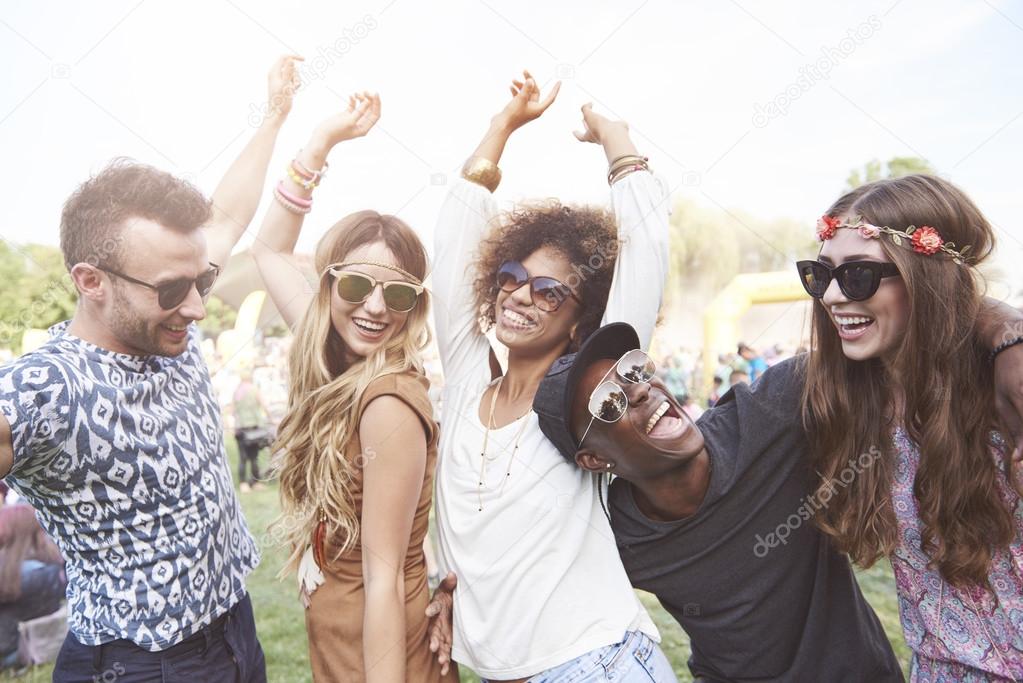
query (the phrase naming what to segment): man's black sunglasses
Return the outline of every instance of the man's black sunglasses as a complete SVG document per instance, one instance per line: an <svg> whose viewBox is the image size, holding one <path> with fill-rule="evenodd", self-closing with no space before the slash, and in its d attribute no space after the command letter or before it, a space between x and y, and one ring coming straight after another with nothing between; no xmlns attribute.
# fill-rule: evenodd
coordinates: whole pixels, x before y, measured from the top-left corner
<svg viewBox="0 0 1023 683"><path fill-rule="evenodd" d="M841 292L851 301L863 301L872 297L878 289L882 279L901 275L894 263L868 261L857 261L847 262L835 267L816 261L804 260L796 263L803 287L810 296L819 299L823 297L833 279L837 280Z"/></svg>
<svg viewBox="0 0 1023 683"><path fill-rule="evenodd" d="M172 310L181 304L187 297L193 285L203 300L208 296L220 272L220 265L209 263L211 268L193 279L187 278L180 278L156 285L137 279L103 266L96 266L101 270L131 283L146 287L157 292L159 306L165 310Z"/></svg>

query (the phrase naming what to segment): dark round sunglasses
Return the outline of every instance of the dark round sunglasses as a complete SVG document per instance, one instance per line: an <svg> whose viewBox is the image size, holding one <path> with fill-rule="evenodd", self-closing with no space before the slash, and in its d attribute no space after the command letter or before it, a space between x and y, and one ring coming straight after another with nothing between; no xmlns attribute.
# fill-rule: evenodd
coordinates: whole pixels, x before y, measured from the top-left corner
<svg viewBox="0 0 1023 683"><path fill-rule="evenodd" d="M421 294L425 290L424 286L401 280L380 281L359 272L331 268L327 271L335 278L338 295L347 302L355 304L363 303L371 294L378 284L382 287L384 302L390 310L401 313L409 312L415 307Z"/></svg>
<svg viewBox="0 0 1023 683"><path fill-rule="evenodd" d="M181 304L187 297L194 285L201 298L205 301L218 277L220 272L220 266L213 263L208 264L212 267L195 278L179 278L155 285L126 275L112 269L97 265L98 269L134 284L142 286L157 292L159 306L165 310L172 310Z"/></svg>
<svg viewBox="0 0 1023 683"><path fill-rule="evenodd" d="M883 278L899 276L900 274L895 264L870 261L854 261L844 263L836 267L832 267L818 261L803 260L796 263L803 287L811 297L819 299L823 297L833 279L837 280L841 292L851 301L863 301L872 297L878 289Z"/></svg>
<svg viewBox="0 0 1023 683"><path fill-rule="evenodd" d="M580 300L569 287L552 277L542 276L530 277L525 267L519 261L505 261L500 267L497 274L497 285L503 292L512 293L528 283L530 285L531 299L534 306L543 311L548 312L556 312L568 297L572 298L581 304Z"/></svg>

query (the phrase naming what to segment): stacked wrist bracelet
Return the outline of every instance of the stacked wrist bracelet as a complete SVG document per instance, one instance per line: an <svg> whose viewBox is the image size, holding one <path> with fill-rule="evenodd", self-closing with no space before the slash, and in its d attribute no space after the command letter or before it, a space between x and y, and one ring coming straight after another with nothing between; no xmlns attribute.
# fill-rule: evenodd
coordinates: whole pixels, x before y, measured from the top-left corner
<svg viewBox="0 0 1023 683"><path fill-rule="evenodd" d="M610 162L607 175L608 184L612 185L619 180L632 173L637 171L644 170L649 171L648 157L632 154L628 154L617 157Z"/></svg>
<svg viewBox="0 0 1023 683"><path fill-rule="evenodd" d="M999 354L1009 348L1023 343L1023 336L1017 336L1017 337L1006 340L989 353L989 361L993 363L998 355Z"/></svg>
<svg viewBox="0 0 1023 683"><path fill-rule="evenodd" d="M330 166L325 161L323 168L318 170L310 170L296 158L287 165L286 170L287 177L296 185L310 192L318 186ZM284 209L296 214L307 214L312 210L312 197L303 197L288 190L284 181L282 180L275 186L273 194L276 200Z"/></svg>

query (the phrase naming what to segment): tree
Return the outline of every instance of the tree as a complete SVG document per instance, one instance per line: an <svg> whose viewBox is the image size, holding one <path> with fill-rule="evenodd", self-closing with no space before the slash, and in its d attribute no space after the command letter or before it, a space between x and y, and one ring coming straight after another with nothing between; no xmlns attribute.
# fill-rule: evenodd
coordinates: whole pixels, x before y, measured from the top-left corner
<svg viewBox="0 0 1023 683"><path fill-rule="evenodd" d="M717 291L741 272L765 272L788 269L795 260L813 252L815 243L812 229L792 219L767 220L743 212L702 206L685 199L677 203L673 209L670 222L669 284L666 293L666 302L670 307L679 304L686 293L696 290L698 299L708 291Z"/></svg>
<svg viewBox="0 0 1023 683"><path fill-rule="evenodd" d="M882 175L882 166L880 161L876 159L867 162L862 170L862 175L860 169L852 169L847 179L847 190L851 190L864 184L885 178L896 178L918 173L934 174L935 170L927 160L919 157L893 157L887 163L887 173Z"/></svg>
<svg viewBox="0 0 1023 683"><path fill-rule="evenodd" d="M0 346L19 351L23 332L30 328L44 329L73 315L77 299L77 293L65 268L60 250L54 247L33 244L22 246L0 244L0 280L8 284L0 290Z"/></svg>
<svg viewBox="0 0 1023 683"><path fill-rule="evenodd" d="M210 296L205 305L206 317L197 324L206 337L215 339L221 332L234 327L238 312L216 296Z"/></svg>

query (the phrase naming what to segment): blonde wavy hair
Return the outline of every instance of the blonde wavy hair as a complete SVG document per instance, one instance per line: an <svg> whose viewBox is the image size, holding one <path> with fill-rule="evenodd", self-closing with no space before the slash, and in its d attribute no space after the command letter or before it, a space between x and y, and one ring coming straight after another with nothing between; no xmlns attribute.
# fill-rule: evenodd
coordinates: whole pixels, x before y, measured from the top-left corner
<svg viewBox="0 0 1023 683"><path fill-rule="evenodd" d="M376 377L412 370L422 372L421 352L431 339L428 328L429 296L425 291L407 318L404 327L373 354L349 364L345 360L346 346L330 319L333 278L324 273L329 265L342 262L355 248L381 242L393 253L399 266L423 281L428 267L425 249L415 232L399 218L369 210L349 214L333 226L316 245L315 266L320 278L316 296L296 327L289 357L289 395L287 412L279 427L271 468L280 479L281 515L271 524L271 532L292 551L280 575L295 571L320 519L326 520L327 536L338 545L337 558L355 546L360 532L352 491L357 465L345 457L346 448L359 429L355 418L360 398Z"/></svg>

